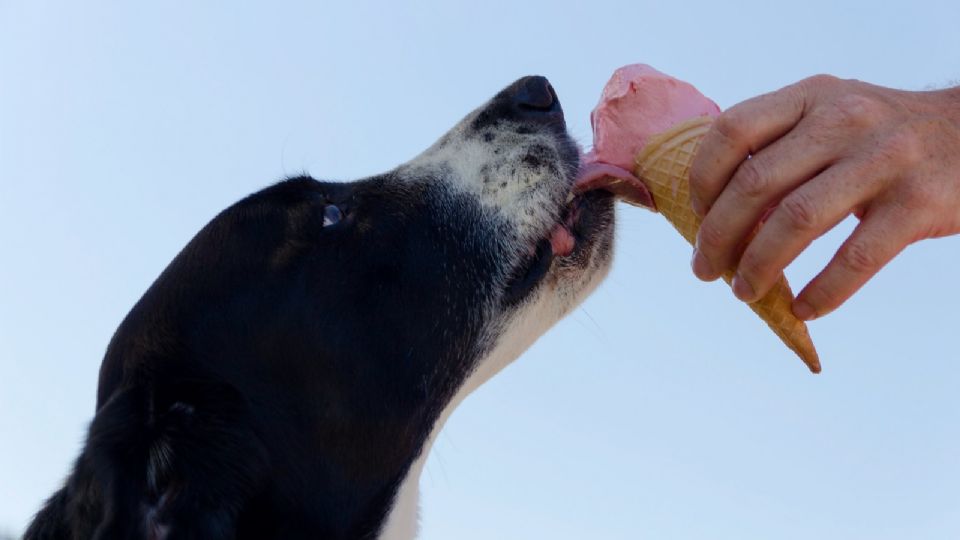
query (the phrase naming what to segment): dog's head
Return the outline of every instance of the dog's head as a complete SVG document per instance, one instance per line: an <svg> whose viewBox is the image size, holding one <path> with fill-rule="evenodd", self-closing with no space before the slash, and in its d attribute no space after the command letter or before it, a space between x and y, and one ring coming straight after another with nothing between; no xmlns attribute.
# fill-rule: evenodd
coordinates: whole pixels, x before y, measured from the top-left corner
<svg viewBox="0 0 960 540"><path fill-rule="evenodd" d="M184 249L127 317L111 344L101 372L100 403L142 366L173 356L232 385L248 400L261 424L256 426L276 469L323 480L342 515L336 518L376 527L410 467L429 445L431 432L461 398L516 357L540 335L583 300L604 276L610 264L613 230L613 196L601 190L574 194L580 152L567 133L559 101L546 78L528 77L516 81L465 118L421 155L385 174L350 183L331 183L296 177L250 196L220 214ZM276 486L286 499L311 498L297 477ZM359 484L382 504L347 500Z"/></svg>

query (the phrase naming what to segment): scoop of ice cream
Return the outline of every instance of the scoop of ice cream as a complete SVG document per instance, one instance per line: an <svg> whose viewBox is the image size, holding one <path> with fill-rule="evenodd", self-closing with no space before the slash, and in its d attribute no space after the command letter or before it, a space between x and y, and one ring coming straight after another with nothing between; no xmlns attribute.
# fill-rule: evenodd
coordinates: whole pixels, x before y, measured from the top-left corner
<svg viewBox="0 0 960 540"><path fill-rule="evenodd" d="M591 114L591 121L594 137L593 160L632 170L634 158L651 136L664 131L683 121L700 116L717 117L720 113L719 107L690 84L660 72L646 64L633 64L617 69L603 90L600 101Z"/></svg>
<svg viewBox="0 0 960 540"><path fill-rule="evenodd" d="M622 67L615 71L603 90L600 101L590 115L594 136L593 149L583 156L579 184L585 189L603 188L612 191L631 203L653 208L652 199L643 184L630 173L634 168L634 159L650 137L667 130L679 123L700 116L717 117L720 113L719 107L690 84L660 72L646 64L633 64Z"/></svg>

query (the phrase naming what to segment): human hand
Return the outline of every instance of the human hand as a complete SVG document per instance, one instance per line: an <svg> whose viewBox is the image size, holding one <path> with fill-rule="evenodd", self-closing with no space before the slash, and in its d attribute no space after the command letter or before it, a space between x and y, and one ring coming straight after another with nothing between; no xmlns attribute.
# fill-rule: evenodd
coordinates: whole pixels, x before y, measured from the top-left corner
<svg viewBox="0 0 960 540"><path fill-rule="evenodd" d="M724 270L737 269L732 286L737 297L749 303L762 297L775 283L780 274L811 242L853 213L861 222L822 271L802 290L792 306L795 316L808 321L836 309L907 245L922 239L960 233L960 88L928 92L901 91L828 76L816 76L736 105L720 115L704 138L689 173L694 210L703 217L692 264L695 275L704 280L715 280Z"/></svg>

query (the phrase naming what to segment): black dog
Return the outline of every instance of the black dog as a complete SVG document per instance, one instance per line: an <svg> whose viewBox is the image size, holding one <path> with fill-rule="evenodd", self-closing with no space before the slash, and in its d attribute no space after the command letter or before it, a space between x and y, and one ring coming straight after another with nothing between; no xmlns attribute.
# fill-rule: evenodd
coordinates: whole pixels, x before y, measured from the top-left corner
<svg viewBox="0 0 960 540"><path fill-rule="evenodd" d="M304 177L287 180L243 199L214 218L179 254L128 314L112 339L101 368L96 410L85 447L64 487L51 497L29 528L25 539L408 539L416 534L418 478L432 443L451 411L466 395L522 353L540 335L583 300L605 276L611 257L614 198L605 191L578 192L575 181L580 152L568 136L556 93L542 76L517 81L462 121L422 155L386 174L350 183L327 183Z"/></svg>

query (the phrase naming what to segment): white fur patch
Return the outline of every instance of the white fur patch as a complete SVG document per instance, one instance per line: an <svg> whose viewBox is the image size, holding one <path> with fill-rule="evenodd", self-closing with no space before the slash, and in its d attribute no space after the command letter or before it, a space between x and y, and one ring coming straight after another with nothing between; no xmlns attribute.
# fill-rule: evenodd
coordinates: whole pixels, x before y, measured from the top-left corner
<svg viewBox="0 0 960 540"><path fill-rule="evenodd" d="M541 237L558 219L558 212L570 191L575 171L563 170L557 138L547 133L516 133L517 124L504 121L496 127L487 127L475 132L471 127L477 113L473 112L423 153L397 168L399 178L440 178L452 191L472 195L485 209L502 214L514 225L522 244ZM524 161L526 156L536 156L535 162Z"/></svg>
<svg viewBox="0 0 960 540"><path fill-rule="evenodd" d="M442 182L449 191L475 198L484 210L499 215L512 231L501 240L509 260L502 261L506 269L531 255L531 250L556 226L567 201L576 171L563 169L575 165L562 158L573 150L568 139L506 120L477 127L475 121L486 105L470 114L427 150L394 171L401 180ZM486 330L487 351L440 414L421 450L398 489L391 509L378 536L378 540L411 540L418 532L419 479L434 442L453 411L473 391L520 356L534 341L584 300L606 276L610 266L610 251L606 241L595 241L588 245L593 252L579 254L579 262L554 258L552 267L531 295L518 306L502 312L504 306L490 305L492 322Z"/></svg>
<svg viewBox="0 0 960 540"><path fill-rule="evenodd" d="M567 274L557 279L557 272L550 272L549 281L539 288L535 299L531 299L500 327L503 331L490 353L483 358L442 412L435 424L420 454L411 467L399 488L392 508L377 540L410 540L416 537L419 529L419 482L422 471L434 443L446 422L456 408L468 395L511 363L532 345L534 341L586 299L607 275L610 267L610 259L601 257L595 252L591 256L592 265L576 278Z"/></svg>

